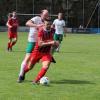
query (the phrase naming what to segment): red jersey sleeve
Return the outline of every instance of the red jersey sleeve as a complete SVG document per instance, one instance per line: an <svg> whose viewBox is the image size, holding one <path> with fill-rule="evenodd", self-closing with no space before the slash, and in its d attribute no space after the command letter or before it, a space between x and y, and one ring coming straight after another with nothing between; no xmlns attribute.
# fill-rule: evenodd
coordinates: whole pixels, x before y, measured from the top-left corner
<svg viewBox="0 0 100 100"><path fill-rule="evenodd" d="M10 17L8 20L8 24L12 26L12 19Z"/></svg>
<svg viewBox="0 0 100 100"><path fill-rule="evenodd" d="M38 31L38 37L42 37L43 33L43 29L42 29Z"/></svg>

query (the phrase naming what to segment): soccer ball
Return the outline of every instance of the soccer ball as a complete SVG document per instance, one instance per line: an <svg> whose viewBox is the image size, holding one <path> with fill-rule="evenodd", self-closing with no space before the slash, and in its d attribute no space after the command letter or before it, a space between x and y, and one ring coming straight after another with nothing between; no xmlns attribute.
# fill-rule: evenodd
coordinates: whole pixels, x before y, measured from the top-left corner
<svg viewBox="0 0 100 100"><path fill-rule="evenodd" d="M42 77L40 80L40 84L45 85L49 85L50 81L49 81L48 77Z"/></svg>

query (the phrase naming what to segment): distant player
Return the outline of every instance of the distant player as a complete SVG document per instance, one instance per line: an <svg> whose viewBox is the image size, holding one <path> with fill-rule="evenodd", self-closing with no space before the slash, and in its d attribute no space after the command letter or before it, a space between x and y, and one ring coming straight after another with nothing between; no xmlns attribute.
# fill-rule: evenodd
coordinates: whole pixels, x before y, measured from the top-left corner
<svg viewBox="0 0 100 100"><path fill-rule="evenodd" d="M63 13L58 13L58 18L54 20L53 25L53 26L55 29L54 40L59 41L59 42L61 45L61 41L63 40L63 35L65 35L65 31L64 33L65 29L65 21L63 19ZM55 50L58 52L59 52L60 48L60 44L59 47Z"/></svg>
<svg viewBox="0 0 100 100"><path fill-rule="evenodd" d="M18 82L20 82L20 81L22 77L21 76L23 75L24 67L26 66L30 56L30 54L34 48L35 44L37 40L37 36L38 30L39 28L43 27L44 23L44 20L47 19L48 19L49 15L48 10L45 9L44 11L43 9L40 15L41 16L38 16L34 17L26 22L26 24L29 28L30 26L30 29L28 37L28 42L27 46L26 53L25 57L21 65L21 69L20 70Z"/></svg>
<svg viewBox="0 0 100 100"><path fill-rule="evenodd" d="M22 78L26 76L25 75L28 71L32 69L35 64L40 60L42 61L42 67L40 71L35 79L34 81L33 79L33 84L36 83L38 83L40 79L44 76L47 71L49 67L51 62L52 62L52 56L50 50L51 52L51 47L55 45L59 45L59 43L53 40L54 33L54 29L51 28L51 22L49 20L45 20L44 23L44 27L42 28L41 29L38 33L38 39L36 43L35 47L30 56L30 57L29 61L27 65L24 69L24 74L23 72ZM21 82L24 80L19 81Z"/></svg>
<svg viewBox="0 0 100 100"><path fill-rule="evenodd" d="M16 44L17 40L17 31L19 24L18 19L16 15L16 14L15 10L14 12L11 12L13 13L9 15L8 20L6 25L8 26L8 40L9 38L7 49L8 51L12 51L12 47Z"/></svg>

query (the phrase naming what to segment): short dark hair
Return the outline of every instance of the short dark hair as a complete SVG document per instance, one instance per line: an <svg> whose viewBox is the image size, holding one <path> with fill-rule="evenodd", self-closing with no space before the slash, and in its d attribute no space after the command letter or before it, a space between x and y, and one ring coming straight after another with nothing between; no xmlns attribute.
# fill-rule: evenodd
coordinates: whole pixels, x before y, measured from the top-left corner
<svg viewBox="0 0 100 100"><path fill-rule="evenodd" d="M45 21L51 23L52 25L52 23L51 19L46 19L45 18L44 23Z"/></svg>

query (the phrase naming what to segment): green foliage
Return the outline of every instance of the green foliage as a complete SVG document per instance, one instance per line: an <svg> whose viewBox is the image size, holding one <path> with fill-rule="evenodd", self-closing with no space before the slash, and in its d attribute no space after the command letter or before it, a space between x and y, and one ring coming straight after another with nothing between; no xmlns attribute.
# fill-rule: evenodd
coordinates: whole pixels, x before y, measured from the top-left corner
<svg viewBox="0 0 100 100"><path fill-rule="evenodd" d="M46 8L47 9L49 10L50 14L56 14L60 11L65 13L65 17L66 21L68 16L68 21L69 27L79 27L80 24L83 24L83 18L84 18L84 22L85 26L84 24L85 27L94 9L95 8L98 1L99 0L84 0L84 12L83 11L83 0L67 0L69 1L65 0L43 0L43 1L41 0L0 0L0 19L1 25L5 25L5 23L7 20L7 15L8 13L14 11L12 10L17 10L18 13L33 14L31 13L39 14L41 10ZM98 26L97 19L97 15L98 9L96 9L96 10L93 17L91 21L91 23L89 23L89 26L92 27L96 27ZM25 25L26 20L26 16L22 16L21 18L20 16L20 21L21 25ZM84 13L84 17L83 14L83 12ZM32 2L34 1L34 3Z"/></svg>

